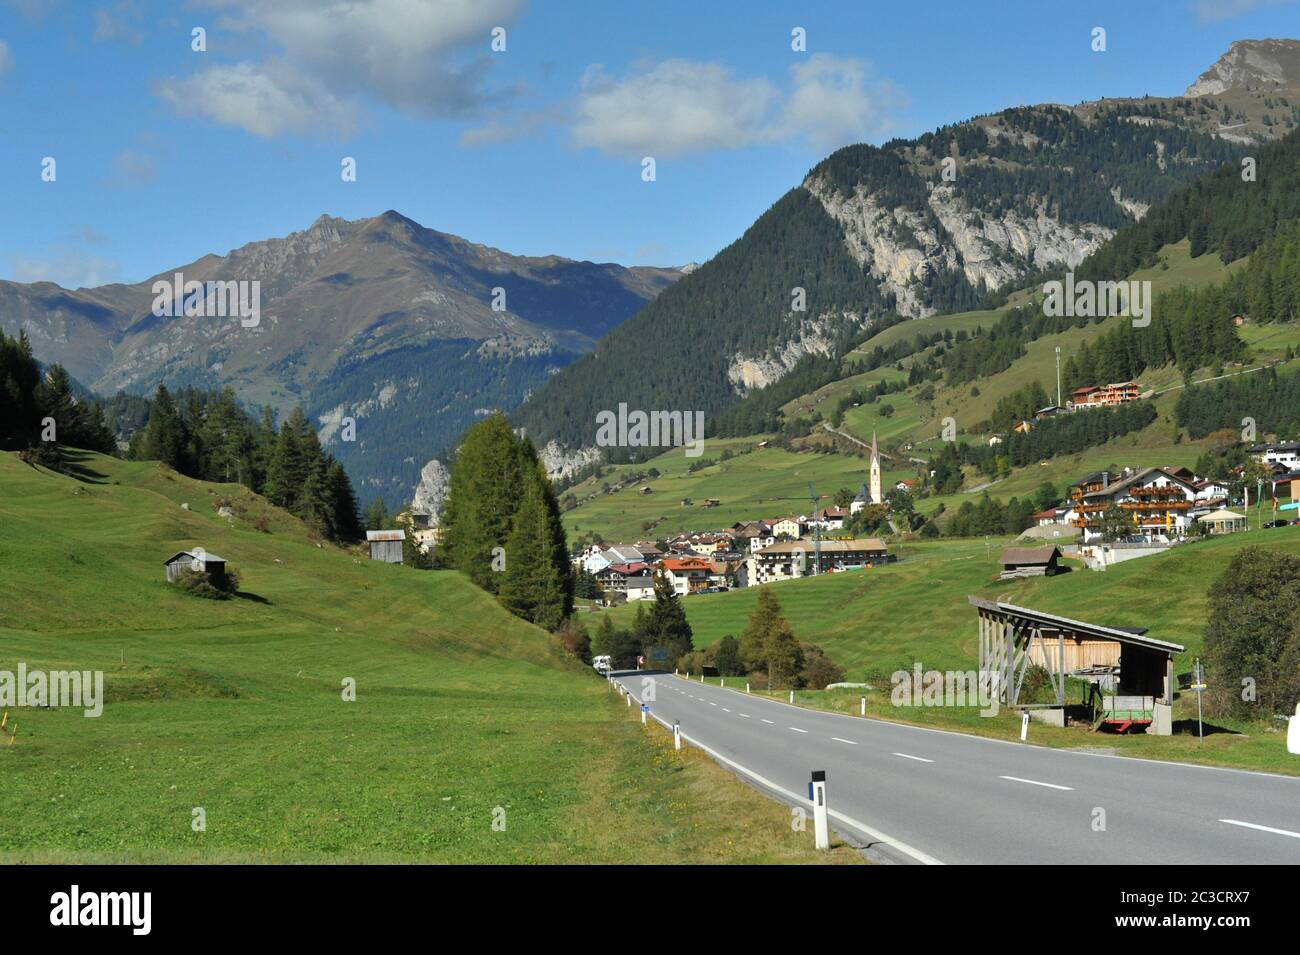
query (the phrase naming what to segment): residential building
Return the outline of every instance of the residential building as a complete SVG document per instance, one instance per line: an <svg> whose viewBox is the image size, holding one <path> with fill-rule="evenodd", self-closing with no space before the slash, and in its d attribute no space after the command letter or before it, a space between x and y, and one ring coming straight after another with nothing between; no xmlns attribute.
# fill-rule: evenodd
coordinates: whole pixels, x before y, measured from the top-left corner
<svg viewBox="0 0 1300 955"><path fill-rule="evenodd" d="M739 522L732 527L732 536L735 543L751 552L775 543L775 535L770 525L761 521Z"/></svg>
<svg viewBox="0 0 1300 955"><path fill-rule="evenodd" d="M803 531L803 523L798 517L786 516L770 522L773 535L779 538L784 537L793 539L799 537Z"/></svg>
<svg viewBox="0 0 1300 955"><path fill-rule="evenodd" d="M709 576L713 571L713 565L710 561L694 557L684 557L682 558L667 558L660 562L659 569L666 575L673 587L675 593L680 596L695 593L709 585Z"/></svg>
<svg viewBox="0 0 1300 955"><path fill-rule="evenodd" d="M627 601L653 600L655 596L654 585L654 579L651 575L627 578L624 592Z"/></svg>
<svg viewBox="0 0 1300 955"><path fill-rule="evenodd" d="M1075 409L1087 409L1113 406L1138 399L1141 395L1141 387L1137 381L1129 381L1096 386L1087 386L1075 389L1071 393L1071 401Z"/></svg>
<svg viewBox="0 0 1300 955"><path fill-rule="evenodd" d="M1260 444L1250 447L1247 451L1263 463L1271 465L1280 465L1288 471L1300 470L1300 442L1288 442L1272 444Z"/></svg>
<svg viewBox="0 0 1300 955"><path fill-rule="evenodd" d="M1127 536L1145 541L1171 541L1185 537L1191 522L1190 510L1195 505L1197 490L1193 483L1170 473L1166 469L1150 467L1134 471L1127 469L1114 480L1108 471L1094 472L1070 487L1071 505L1066 519L1083 530L1083 543L1088 544L1101 537L1101 525L1105 512L1113 505L1118 505L1132 524L1132 533Z"/></svg>
<svg viewBox="0 0 1300 955"><path fill-rule="evenodd" d="M811 575L816 565L819 573L837 572L887 562L889 558L885 543L876 537L850 540L823 540L820 545L820 566L816 558L818 547L814 540L802 539L777 543L751 555L748 562L748 578L750 586Z"/></svg>

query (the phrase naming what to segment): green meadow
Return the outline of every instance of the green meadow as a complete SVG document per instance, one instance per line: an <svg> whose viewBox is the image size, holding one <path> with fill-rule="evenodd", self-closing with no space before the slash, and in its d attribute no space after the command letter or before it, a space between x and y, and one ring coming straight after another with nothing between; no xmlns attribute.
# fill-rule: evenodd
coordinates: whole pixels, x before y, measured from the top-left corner
<svg viewBox="0 0 1300 955"><path fill-rule="evenodd" d="M369 562L363 554L314 541L301 524L238 486L192 481L158 465L77 453L78 477L52 474L0 453L0 669L101 670L105 683L103 715L87 719L79 708L10 709L13 745L0 745L0 772L5 780L0 855L5 861L218 862L774 862L815 860L810 839L790 832L787 813L697 754L675 754L659 730L645 730L592 670L559 654L549 635L511 616L459 575ZM163 560L196 545L227 558L241 575L240 594L227 602L190 597L164 582ZM858 861L856 853L839 848L826 861ZM217 517L220 502L232 504L236 520ZM345 681L355 681L356 702L344 701Z"/></svg>

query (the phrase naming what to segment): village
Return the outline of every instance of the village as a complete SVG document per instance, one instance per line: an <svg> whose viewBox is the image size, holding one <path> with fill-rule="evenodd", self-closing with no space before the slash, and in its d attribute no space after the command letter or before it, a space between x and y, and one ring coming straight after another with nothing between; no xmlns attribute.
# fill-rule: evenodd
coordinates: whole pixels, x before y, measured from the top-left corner
<svg viewBox="0 0 1300 955"><path fill-rule="evenodd" d="M1154 466L1088 473L1069 485L1067 499L1034 515L1035 524L1021 535L1025 546L1007 547L1002 556L1005 577L1057 573L1061 555L1079 559L1088 569L1099 570L1123 561L1153 555L1190 540L1247 530L1254 526L1277 527L1300 522L1300 443L1251 445L1248 453L1262 466L1260 479L1237 499L1229 482L1200 477L1186 467ZM595 577L605 604L655 599L655 574L662 573L679 596L712 593L817 575L869 568L897 560L882 537L850 537L844 532L852 517L869 505L887 505L881 490L879 453L873 442L871 484L863 484L848 507L830 506L795 514L738 521L725 528L682 531L659 541L639 540L628 543L593 543L571 556L575 568ZM893 489L912 494L916 480L897 481Z"/></svg>

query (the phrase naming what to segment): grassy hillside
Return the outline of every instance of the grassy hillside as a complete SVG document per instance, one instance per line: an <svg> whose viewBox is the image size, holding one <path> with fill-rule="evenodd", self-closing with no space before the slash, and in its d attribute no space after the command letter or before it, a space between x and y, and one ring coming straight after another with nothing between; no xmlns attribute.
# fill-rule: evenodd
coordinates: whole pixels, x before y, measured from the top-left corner
<svg viewBox="0 0 1300 955"><path fill-rule="evenodd" d="M892 549L903 559L885 566L770 585L800 640L822 646L847 672L847 680L889 687L889 673L921 663L926 670L974 669L977 662L976 616L967 595L1002 600L1109 626L1148 627L1150 636L1182 644L1188 649L1175 660L1175 672L1187 672L1201 649L1207 620L1206 592L1233 554L1246 545L1264 545L1281 553L1300 554L1300 526L1238 533L1181 546L1164 554L1122 563L1104 572L1091 572L1068 560L1074 571L1058 577L1006 582L997 579L1002 541L949 540L903 544ZM1115 746L1119 752L1190 759L1300 773L1300 762L1287 756L1273 724L1224 724L1232 733L1217 734L1204 741L1099 736L1084 729L1035 730L1036 741L1069 746ZM682 600L698 648L708 646L728 634L739 636L756 605L759 587L691 597ZM1013 714L994 720L980 718L974 711L914 708L901 711L890 706L887 693L871 691L870 714L1011 738L1019 729ZM798 696L805 704L856 711L859 692L832 693L805 691ZM1175 720L1195 719L1195 697L1187 692L1176 703ZM635 604L608 610L618 625L629 626Z"/></svg>
<svg viewBox="0 0 1300 955"><path fill-rule="evenodd" d="M241 861L245 860L511 862L809 861L812 842L788 831L788 814L702 758L674 756L659 733L646 733L589 669L559 656L547 634L512 617L460 576L384 565L311 541L301 525L237 486L194 482L157 465L82 454L79 478L50 474L0 453L0 668L104 670L106 703L99 719L66 709L18 709L16 745L0 747L5 794L0 856L9 861ZM186 596L164 582L163 559L195 544L229 559L242 576L240 596L222 603ZM214 513L220 500L230 500L240 517L230 523ZM206 810L206 832L190 828L195 806ZM357 702L342 701L344 679L356 680ZM491 828L495 807L505 808L506 831ZM268 533L252 529L257 516L266 516Z"/></svg>

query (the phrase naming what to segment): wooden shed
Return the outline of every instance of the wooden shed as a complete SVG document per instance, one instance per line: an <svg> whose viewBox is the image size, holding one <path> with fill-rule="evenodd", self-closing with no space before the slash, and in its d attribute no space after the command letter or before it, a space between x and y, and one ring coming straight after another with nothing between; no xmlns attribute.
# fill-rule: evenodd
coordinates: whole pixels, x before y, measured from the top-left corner
<svg viewBox="0 0 1300 955"><path fill-rule="evenodd" d="M188 551L179 552L165 561L165 573L167 582L174 582L186 570L207 573L219 577L225 574L226 559L206 551L201 546Z"/></svg>
<svg viewBox="0 0 1300 955"><path fill-rule="evenodd" d="M1026 670L1034 664L1047 670L1058 708L1064 708L1067 675L1088 681L1098 693L1091 697L1098 727L1104 722L1122 730L1134 724L1148 726L1147 732L1157 736L1172 734L1171 710L1174 692L1173 659L1185 650L1185 646L1147 636L1145 628L1123 628L1089 623L1002 602L972 596L967 599L977 609L980 670L997 673L1002 700L1012 707L1019 706L1019 694Z"/></svg>
<svg viewBox="0 0 1300 955"><path fill-rule="evenodd" d="M403 560L403 543L405 539L405 532L401 529L368 531L366 533L369 549L370 559L384 562L401 564Z"/></svg>
<svg viewBox="0 0 1300 955"><path fill-rule="evenodd" d="M1061 572L1065 569L1059 565L1061 554L1056 546L1046 545L1033 548L1008 548L1003 551L1001 558L1003 569L1000 575L1002 579L1009 579L1036 576L1050 576Z"/></svg>

